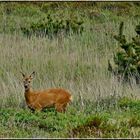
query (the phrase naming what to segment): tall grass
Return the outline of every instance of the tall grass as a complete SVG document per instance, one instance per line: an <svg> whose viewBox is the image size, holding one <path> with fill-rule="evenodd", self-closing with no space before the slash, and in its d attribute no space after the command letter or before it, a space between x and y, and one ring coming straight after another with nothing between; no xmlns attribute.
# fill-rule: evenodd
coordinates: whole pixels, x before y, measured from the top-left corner
<svg viewBox="0 0 140 140"><path fill-rule="evenodd" d="M118 23L114 22L111 23L107 23L95 26L92 27L92 31L87 29L82 35L71 35L66 37L64 36L52 39L35 37L27 38L20 34L19 33L11 35L9 34L0 34L0 64L1 64L0 68L1 82L0 86L1 92L1 108L13 104L18 105L24 98L24 91L22 83L22 77L20 73L21 70L29 74L33 71L36 71L36 76L33 82L33 88L38 89L56 87L60 87L68 89L73 94L75 101L79 101L79 95L82 96L82 100L89 99L94 102L100 98L108 97L113 95L118 96L127 94L131 94L135 95L134 90L137 88L131 89L130 85L125 85L121 84L117 81L115 77L111 76L107 69L107 60L113 58L113 54L117 47L117 42L115 42L111 36L112 32L117 33L118 29ZM126 24L126 31L133 33L133 25L131 21L129 24ZM110 35L106 35L107 32ZM131 35L130 33L127 35Z"/></svg>

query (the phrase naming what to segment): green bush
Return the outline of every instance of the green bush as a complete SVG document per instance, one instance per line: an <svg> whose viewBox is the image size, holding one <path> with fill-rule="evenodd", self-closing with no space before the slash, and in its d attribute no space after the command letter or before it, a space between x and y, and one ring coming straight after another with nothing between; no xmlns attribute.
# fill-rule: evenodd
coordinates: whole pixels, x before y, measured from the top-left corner
<svg viewBox="0 0 140 140"><path fill-rule="evenodd" d="M114 61L117 67L113 68L110 63L109 66L109 70L113 71L115 74L120 75L122 76L124 80L128 80L133 77L134 78L137 80L135 81L139 83L140 69L140 37L140 25L137 25L135 29L137 36L132 38L132 41L130 42L128 42L123 34L123 21L120 25L120 28L119 35L113 37L119 42L119 46L118 50L114 56Z"/></svg>
<svg viewBox="0 0 140 140"><path fill-rule="evenodd" d="M71 33L69 32L76 33L82 33L83 29L84 29L83 24L84 22L80 19L77 18L79 17L65 18L61 18L55 15L47 14L46 18L45 16L44 16L39 19L39 20L31 22L29 26L25 25L27 26L21 27L22 32L28 36L30 36L34 34L34 35L39 36L47 36L45 35L51 36L56 35L61 31L62 31L67 34Z"/></svg>

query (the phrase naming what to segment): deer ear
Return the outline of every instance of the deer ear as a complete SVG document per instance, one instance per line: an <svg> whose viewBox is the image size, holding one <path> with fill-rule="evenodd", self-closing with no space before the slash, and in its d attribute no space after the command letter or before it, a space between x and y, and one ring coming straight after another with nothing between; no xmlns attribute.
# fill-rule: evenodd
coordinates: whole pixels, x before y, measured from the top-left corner
<svg viewBox="0 0 140 140"><path fill-rule="evenodd" d="M33 71L30 76L31 79L33 79L35 75L35 71Z"/></svg>
<svg viewBox="0 0 140 140"><path fill-rule="evenodd" d="M25 74L24 73L20 71L20 73L21 73L24 78L25 76Z"/></svg>

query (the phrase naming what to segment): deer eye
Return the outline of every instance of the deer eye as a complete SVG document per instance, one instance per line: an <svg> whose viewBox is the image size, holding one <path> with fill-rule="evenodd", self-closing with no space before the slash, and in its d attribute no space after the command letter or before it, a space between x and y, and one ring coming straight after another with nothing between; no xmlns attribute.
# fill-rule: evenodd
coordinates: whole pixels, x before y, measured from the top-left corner
<svg viewBox="0 0 140 140"><path fill-rule="evenodd" d="M32 81L27 81L30 83Z"/></svg>

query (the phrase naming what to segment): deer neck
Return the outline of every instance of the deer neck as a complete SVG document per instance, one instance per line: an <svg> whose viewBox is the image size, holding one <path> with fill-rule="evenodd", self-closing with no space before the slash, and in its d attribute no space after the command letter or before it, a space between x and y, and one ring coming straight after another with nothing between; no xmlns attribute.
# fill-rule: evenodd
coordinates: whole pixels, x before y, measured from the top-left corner
<svg viewBox="0 0 140 140"><path fill-rule="evenodd" d="M30 103L32 99L31 96L32 98L33 89L31 88L27 89L25 89L25 98L27 103Z"/></svg>
<svg viewBox="0 0 140 140"><path fill-rule="evenodd" d="M33 89L31 87L27 89L25 89L25 94L29 94L33 92Z"/></svg>

